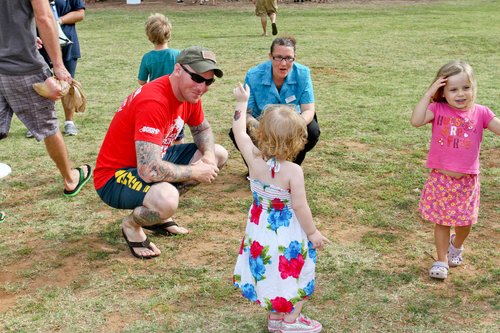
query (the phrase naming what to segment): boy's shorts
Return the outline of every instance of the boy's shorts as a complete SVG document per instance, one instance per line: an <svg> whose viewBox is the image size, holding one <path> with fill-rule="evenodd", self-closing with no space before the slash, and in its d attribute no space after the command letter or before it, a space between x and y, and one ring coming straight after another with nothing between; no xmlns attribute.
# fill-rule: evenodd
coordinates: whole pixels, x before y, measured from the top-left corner
<svg viewBox="0 0 500 333"><path fill-rule="evenodd" d="M263 16L269 15L275 13L277 13L277 0L257 0L256 2L255 15L260 17Z"/></svg>
<svg viewBox="0 0 500 333"><path fill-rule="evenodd" d="M468 226L477 223L479 210L480 196L480 186L479 175L468 175L458 178L443 174L433 170L430 174L422 190L419 208L423 219L440 225L460 227L461 226Z"/></svg>
<svg viewBox="0 0 500 333"><path fill-rule="evenodd" d="M38 74L28 75L6 75L0 74L0 133L8 134L14 113L32 134L38 142L48 137L54 135L59 130L54 101L41 96L33 89L32 84L45 81L52 74L47 67Z"/></svg>
<svg viewBox="0 0 500 333"><path fill-rule="evenodd" d="M137 168L123 168L116 170L114 175L104 186L97 190L98 194L105 203L114 208L123 209L133 209L143 205L144 198L154 183L148 183L139 177ZM197 150L197 146L193 143L187 144L175 145L168 148L163 160L180 165L188 165ZM177 188L181 188L184 183L169 183Z"/></svg>

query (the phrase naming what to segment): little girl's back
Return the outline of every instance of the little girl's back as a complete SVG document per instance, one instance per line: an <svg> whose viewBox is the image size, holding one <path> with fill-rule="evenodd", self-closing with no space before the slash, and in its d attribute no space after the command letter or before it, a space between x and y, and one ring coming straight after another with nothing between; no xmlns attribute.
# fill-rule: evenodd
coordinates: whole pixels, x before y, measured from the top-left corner
<svg viewBox="0 0 500 333"><path fill-rule="evenodd" d="M301 167L293 162L287 161L280 161L273 158L267 161L265 161L261 156L256 156L251 163L248 163L249 173L249 177L254 180L257 180L264 184L272 185L287 190L291 190L291 179L298 173L302 173Z"/></svg>

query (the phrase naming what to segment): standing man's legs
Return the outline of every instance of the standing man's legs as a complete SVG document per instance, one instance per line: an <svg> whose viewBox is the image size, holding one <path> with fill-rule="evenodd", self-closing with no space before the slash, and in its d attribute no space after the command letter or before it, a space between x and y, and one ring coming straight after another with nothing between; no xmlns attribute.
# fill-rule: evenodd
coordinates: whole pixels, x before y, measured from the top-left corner
<svg viewBox="0 0 500 333"><path fill-rule="evenodd" d="M63 178L64 183L64 187L67 191L71 191L75 189L78 185L80 177L79 171L71 168L71 164L69 159L66 146L63 137L59 131L54 134L45 138L44 141L45 145L50 157L55 163L60 173ZM88 173L84 173L84 178L87 178ZM90 172L87 169L86 172Z"/></svg>
<svg viewBox="0 0 500 333"><path fill-rule="evenodd" d="M75 169L71 169L71 165L63 138L58 129L54 102L40 96L31 88L34 83L43 82L52 74L48 70L37 74L17 76L0 75L0 84L2 87L1 97L3 107L8 107L23 123L33 134L38 141L44 140L49 155L56 165L63 178L65 191L71 191L77 189L76 193L73 193L68 196L74 196L84 184L88 181L91 170L87 168L82 168L83 176L82 182L80 182L80 172Z"/></svg>

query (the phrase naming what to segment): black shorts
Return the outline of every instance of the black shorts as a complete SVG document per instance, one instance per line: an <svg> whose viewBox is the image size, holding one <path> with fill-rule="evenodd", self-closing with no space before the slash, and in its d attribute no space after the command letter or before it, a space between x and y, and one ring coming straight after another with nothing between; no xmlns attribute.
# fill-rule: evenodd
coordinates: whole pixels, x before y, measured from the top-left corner
<svg viewBox="0 0 500 333"><path fill-rule="evenodd" d="M104 186L97 190L98 195L105 203L114 208L123 209L133 209L143 205L144 198L151 187L155 183L147 183L138 176L137 168L123 168L117 170L112 178L110 178ZM187 144L175 145L168 148L163 160L180 165L188 165L197 150L197 146L193 143ZM177 188L182 187L182 183L170 183Z"/></svg>

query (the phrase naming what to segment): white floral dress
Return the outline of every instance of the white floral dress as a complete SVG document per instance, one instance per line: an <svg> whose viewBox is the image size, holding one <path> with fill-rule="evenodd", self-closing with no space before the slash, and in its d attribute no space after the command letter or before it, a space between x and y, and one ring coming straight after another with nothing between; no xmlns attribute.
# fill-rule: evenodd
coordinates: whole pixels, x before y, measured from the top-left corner
<svg viewBox="0 0 500 333"><path fill-rule="evenodd" d="M294 306L297 302L307 298L313 293L315 284L316 251L308 240L291 206L291 195L289 191L272 185L262 184L259 180L249 179L254 201L249 210L245 234L241 245L234 272L233 281L234 285L240 289L244 297L259 304L267 310L287 313L292 311Z"/></svg>

